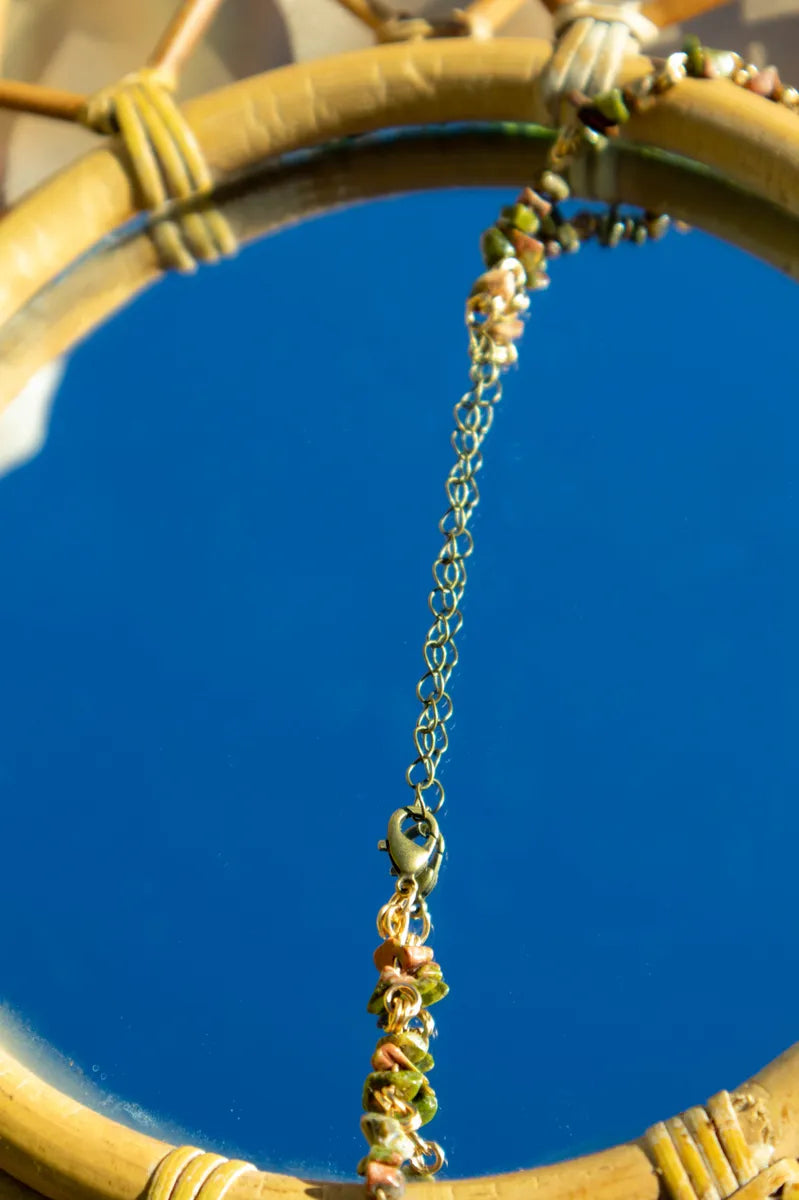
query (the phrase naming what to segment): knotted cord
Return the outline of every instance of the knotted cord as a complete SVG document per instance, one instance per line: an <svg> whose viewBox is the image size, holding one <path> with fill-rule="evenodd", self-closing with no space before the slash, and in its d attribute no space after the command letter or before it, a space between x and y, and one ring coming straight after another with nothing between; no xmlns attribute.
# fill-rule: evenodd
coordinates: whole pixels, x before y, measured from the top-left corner
<svg viewBox="0 0 799 1200"><path fill-rule="evenodd" d="M253 1164L242 1160L229 1159L217 1154L203 1151L193 1146L181 1146L173 1149L161 1160L152 1177L147 1192L147 1200L221 1200L232 1185L242 1174L257 1170Z"/></svg>
<svg viewBox="0 0 799 1200"><path fill-rule="evenodd" d="M226 218L212 203L213 180L197 140L174 100L169 78L157 70L144 68L103 89L87 100L79 114L79 121L94 132L120 135L128 157L142 206L155 216L151 233L164 267L187 273L195 270L198 262L212 263L237 252L237 241Z"/></svg>
<svg viewBox="0 0 799 1200"><path fill-rule="evenodd" d="M658 27L642 14L638 0L610 0L604 3L595 3L591 0L575 0L556 9L554 16L556 38L552 56L543 72L540 86L543 99L551 113L555 124L561 124L561 102L575 91L592 97L603 94L615 86L625 57L635 54L658 37Z"/></svg>
<svg viewBox="0 0 799 1200"><path fill-rule="evenodd" d="M652 1126L645 1135L644 1144L662 1180L665 1193L673 1200L726 1200L734 1195L737 1200L768 1200L779 1193L783 1200L799 1200L799 1164L794 1158L783 1158L773 1162L774 1148L769 1139L774 1134L768 1128L762 1142L752 1145L747 1141L738 1116L739 1109L747 1107L749 1099L746 1095L734 1095L723 1090L711 1098L705 1107L697 1106L679 1116Z"/></svg>

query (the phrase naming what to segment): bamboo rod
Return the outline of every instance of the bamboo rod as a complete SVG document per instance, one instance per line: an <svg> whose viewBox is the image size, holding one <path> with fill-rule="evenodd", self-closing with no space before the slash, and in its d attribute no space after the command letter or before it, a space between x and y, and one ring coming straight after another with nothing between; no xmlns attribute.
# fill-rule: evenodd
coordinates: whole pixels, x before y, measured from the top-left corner
<svg viewBox="0 0 799 1200"><path fill-rule="evenodd" d="M498 32L515 14L524 4L527 0L473 0L459 15L472 36L479 38L486 38Z"/></svg>
<svg viewBox="0 0 799 1200"><path fill-rule="evenodd" d="M224 0L184 0L164 31L148 61L148 66L159 70L176 80L183 66L201 40Z"/></svg>
<svg viewBox="0 0 799 1200"><path fill-rule="evenodd" d="M79 112L85 102L85 97L74 93L19 81L0 79L0 107L71 122L76 120Z"/></svg>
<svg viewBox="0 0 799 1200"><path fill-rule="evenodd" d="M0 0L0 64L4 62L6 47L6 42L8 29L9 11L9 6L10 0Z"/></svg>
<svg viewBox="0 0 799 1200"><path fill-rule="evenodd" d="M388 14L380 7L374 6L367 0L338 0L338 3L369 28L376 34L380 33L385 23Z"/></svg>

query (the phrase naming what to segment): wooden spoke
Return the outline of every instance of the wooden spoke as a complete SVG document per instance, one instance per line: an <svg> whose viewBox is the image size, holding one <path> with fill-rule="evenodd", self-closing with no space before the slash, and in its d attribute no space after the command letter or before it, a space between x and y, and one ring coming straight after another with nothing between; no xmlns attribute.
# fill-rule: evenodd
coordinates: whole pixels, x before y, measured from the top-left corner
<svg viewBox="0 0 799 1200"><path fill-rule="evenodd" d="M361 22L369 27L376 35L380 34L385 24L393 15L386 7L379 3L375 3L371 0L336 0L341 5Z"/></svg>
<svg viewBox="0 0 799 1200"><path fill-rule="evenodd" d="M466 33L478 39L485 39L497 33L524 4L526 0L475 0L456 14L464 24Z"/></svg>
<svg viewBox="0 0 799 1200"><path fill-rule="evenodd" d="M6 42L9 12L9 0L0 0L0 62L2 62L6 47Z"/></svg>
<svg viewBox="0 0 799 1200"><path fill-rule="evenodd" d="M148 62L148 66L155 68L176 80L181 68L204 34L223 0L184 0L164 32ZM0 79L0 108L14 110L71 122L75 121L86 100L85 96L36 84ZM0 0L0 45L4 28L4 0Z"/></svg>
<svg viewBox="0 0 799 1200"><path fill-rule="evenodd" d="M78 94L42 86L16 81L0 79L0 108L10 109L72 122L76 120L77 116L85 101L85 97Z"/></svg>
<svg viewBox="0 0 799 1200"><path fill-rule="evenodd" d="M164 73L176 81L181 69L204 35L222 3L222 0L183 0L161 37L148 61L147 65Z"/></svg>

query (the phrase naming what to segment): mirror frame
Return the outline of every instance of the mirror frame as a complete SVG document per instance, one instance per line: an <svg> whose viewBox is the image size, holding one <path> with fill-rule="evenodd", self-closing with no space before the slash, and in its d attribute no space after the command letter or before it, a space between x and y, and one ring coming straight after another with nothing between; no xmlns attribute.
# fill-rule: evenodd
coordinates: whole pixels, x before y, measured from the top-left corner
<svg viewBox="0 0 799 1200"><path fill-rule="evenodd" d="M552 50L548 43L524 39L460 39L399 43L282 68L195 99L183 109L216 184L212 202L226 212L240 241L341 204L341 176L349 181L344 202L406 190L409 158L414 160L412 188L517 182L543 159L551 133L521 130L486 153L490 133L471 130L447 144L456 151L443 157L423 132L415 143L360 144L295 162L281 161L292 152L386 130L512 121L544 126L548 119L536 83ZM581 159L569 173L574 193L603 200L625 199L696 221L799 278L799 116L725 80L686 79L622 128L620 141L593 165ZM148 222L135 224L136 199L123 148L112 139L23 199L0 223L0 410L41 366L68 350L162 272ZM655 1200L665 1190L677 1200L717 1200L735 1194L743 1200L762 1200L781 1191L782 1200L799 1200L799 1044L743 1085L650 1130L640 1140L557 1165L470 1180L414 1184L414 1196L429 1200L444 1187L457 1200L521 1200L535 1190L537 1200ZM217 1200L273 1200L302 1195L329 1200L362 1198L362 1184L308 1182L188 1147L175 1147L107 1119L52 1087L0 1047L0 1200L40 1196L58 1200ZM622 84L650 72L649 59L627 59Z"/></svg>

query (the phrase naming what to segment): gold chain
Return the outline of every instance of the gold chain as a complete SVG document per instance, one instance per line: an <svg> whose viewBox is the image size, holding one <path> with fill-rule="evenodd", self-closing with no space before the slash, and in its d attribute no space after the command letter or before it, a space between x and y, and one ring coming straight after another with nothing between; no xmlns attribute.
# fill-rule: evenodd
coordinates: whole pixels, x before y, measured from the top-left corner
<svg viewBox="0 0 799 1200"><path fill-rule="evenodd" d="M460 607L467 579L466 562L474 547L468 524L480 497L475 477L483 464L482 445L493 423L494 409L502 396L500 370L516 357L503 323L515 322L530 302L524 293L524 274L520 267L514 274L515 286L487 306L476 296L467 305L471 388L454 407L454 429L451 440L456 459L445 484L448 506L438 525L445 542L433 566L434 585L427 599L433 620L424 642L425 671L415 691L423 708L413 733L418 756L405 775L416 796L413 804L393 814L385 844L398 877L395 893L380 911L377 924L383 942L374 955L381 976L368 1005L384 1032L372 1058L372 1071L365 1081L361 1127L371 1149L358 1166L373 1200L401 1200L407 1175L430 1177L444 1165L444 1153L438 1143L421 1138L417 1130L436 1113L437 1101L426 1075L434 1064L428 1048L435 1026L429 1008L449 991L426 940L431 925L425 899L435 885L444 845L435 816L444 801L444 789L435 772L447 744L446 723L453 709L447 686L457 659L455 639L464 621ZM432 788L433 804L425 802Z"/></svg>
<svg viewBox="0 0 799 1200"><path fill-rule="evenodd" d="M458 657L455 639L463 624L461 604L467 580L467 560L473 552L473 539L467 525L480 499L476 476L483 464L481 448L493 422L494 408L501 398L500 368L504 359L497 344L477 328L470 328L471 387L454 408L455 428L451 440L457 457L445 484L449 506L437 526L445 540L432 568L434 585L428 596L428 605L434 620L424 640L423 653L426 669L416 687L416 695L422 706L413 734L417 756L406 772L406 780L414 791L420 815L426 810L437 814L444 802L446 789L436 773L441 757L448 748L447 722L452 714L452 700L447 688Z"/></svg>

